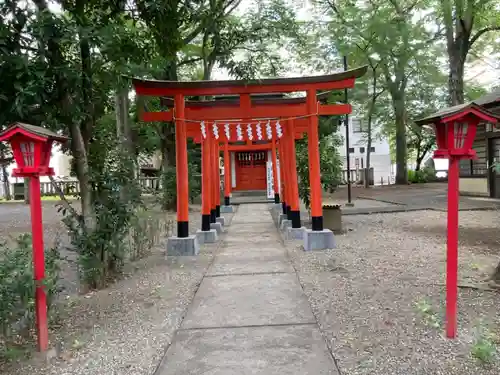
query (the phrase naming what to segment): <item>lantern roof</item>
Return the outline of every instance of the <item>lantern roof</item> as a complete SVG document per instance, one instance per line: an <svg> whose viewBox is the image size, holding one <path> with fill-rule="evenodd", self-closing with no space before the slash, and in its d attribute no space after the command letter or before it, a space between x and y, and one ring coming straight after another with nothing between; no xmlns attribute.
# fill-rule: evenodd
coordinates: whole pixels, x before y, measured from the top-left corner
<svg viewBox="0 0 500 375"><path fill-rule="evenodd" d="M416 120L415 123L420 126L430 124L443 123L470 115L474 116L485 122L496 123L500 120L500 116L495 114L473 101L473 102L466 103L442 109L424 118Z"/></svg>
<svg viewBox="0 0 500 375"><path fill-rule="evenodd" d="M17 134L21 134L29 138L40 141L53 140L60 142L64 142L68 140L68 138L60 135L48 129L38 126L17 122L8 127L7 129L0 133L0 141L5 141Z"/></svg>
<svg viewBox="0 0 500 375"><path fill-rule="evenodd" d="M500 104L500 88L496 89L491 92L482 96L474 101L475 103L480 105L486 108L495 107L495 106Z"/></svg>

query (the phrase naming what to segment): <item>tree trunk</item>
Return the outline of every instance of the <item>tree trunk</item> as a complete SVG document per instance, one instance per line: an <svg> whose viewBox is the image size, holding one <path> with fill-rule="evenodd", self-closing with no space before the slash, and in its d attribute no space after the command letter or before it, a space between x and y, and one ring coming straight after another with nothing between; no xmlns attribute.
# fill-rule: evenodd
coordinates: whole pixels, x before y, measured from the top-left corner
<svg viewBox="0 0 500 375"><path fill-rule="evenodd" d="M370 188L370 168L371 158L372 136L372 125L373 115L375 108L376 101L379 94L376 93L377 85L376 66L372 65L370 60L370 64L372 67L372 75L373 73L372 82L372 96L368 115L367 134L368 139L367 140L366 161L365 174L365 178L364 182L365 188Z"/></svg>
<svg viewBox="0 0 500 375"><path fill-rule="evenodd" d="M123 151L127 152L127 157L130 158L133 163L131 171L131 178L136 177L136 172L137 170L135 157L136 153L132 129L130 125L129 112L128 85L126 85L122 88L118 89L115 98L115 108L117 132L117 136L123 146Z"/></svg>
<svg viewBox="0 0 500 375"><path fill-rule="evenodd" d="M464 103L464 73L465 57L462 56L462 52L460 48L456 48L452 50L449 56L449 66L448 89L450 98L449 99L452 106Z"/></svg>
<svg viewBox="0 0 500 375"><path fill-rule="evenodd" d="M72 91L62 69L57 69L66 65L66 62L61 50L60 41L54 36L53 29L58 29L48 8L48 3L44 0L34 0L35 3L40 13L45 13L46 17L43 37L47 43L48 55L48 59L51 66L55 67L54 77L55 81L55 86L59 97L62 116L62 121L68 123L71 139L71 149L75 164L76 174L80 187L80 193L82 212L82 216L88 229L94 228L95 224L95 215L92 203L92 192L90 184L89 169L86 146L81 131L80 124L73 121L74 113L74 104L71 95Z"/></svg>
<svg viewBox="0 0 500 375"><path fill-rule="evenodd" d="M6 200L10 200L12 199L10 187L9 177L6 166L4 165L2 165L2 176L4 187L4 196Z"/></svg>
<svg viewBox="0 0 500 375"><path fill-rule="evenodd" d="M30 180L28 177L24 177L23 181L24 183L24 203L26 204L30 204Z"/></svg>
<svg viewBox="0 0 500 375"><path fill-rule="evenodd" d="M421 169L421 165L423 158L424 157L417 157L416 162L416 164L415 171L419 171Z"/></svg>
<svg viewBox="0 0 500 375"><path fill-rule="evenodd" d="M11 195L9 177L7 170L7 162L5 159L5 152L4 148L0 145L0 161L2 162L1 169L2 178L4 189L3 187L4 193L4 197L7 201L12 199Z"/></svg>
<svg viewBox="0 0 500 375"><path fill-rule="evenodd" d="M405 117L404 98L393 98L393 104L395 116L396 134L396 174L395 183L405 185L408 183L407 165L407 152L406 129Z"/></svg>

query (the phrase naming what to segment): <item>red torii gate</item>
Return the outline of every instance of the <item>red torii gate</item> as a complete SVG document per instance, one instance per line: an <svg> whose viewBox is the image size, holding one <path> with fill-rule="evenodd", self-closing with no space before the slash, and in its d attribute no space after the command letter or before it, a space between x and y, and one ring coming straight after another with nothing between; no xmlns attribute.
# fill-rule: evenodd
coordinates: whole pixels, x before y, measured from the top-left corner
<svg viewBox="0 0 500 375"><path fill-rule="evenodd" d="M174 111L146 112L141 115L144 121L175 121L176 131L177 214L177 237L170 238L167 245L168 255L192 255L198 252L197 236L189 236L188 211L189 192L188 185L187 141L188 135L196 138L196 127L200 127L199 121L223 121L227 119L237 119L243 122L254 121L263 121L267 118L275 119L284 118L305 118L307 122L310 184L311 188L311 206L312 230L306 230L304 234L304 246L306 250L328 248L333 246L333 232L323 229L321 190L318 142L318 115L344 114L350 112L350 107L343 107L341 111L338 105L318 105L316 90L337 90L354 87L355 80L366 73L365 67L328 75L298 78L282 78L247 81L238 80L230 81L193 81L187 82L132 79L137 95L147 96L174 97ZM186 96L235 95L240 95L239 103L229 108L190 106L185 101ZM273 103L265 104L252 103L250 93L288 93L306 91L306 98L300 102L286 105ZM283 144L281 151L285 153L291 149Z"/></svg>

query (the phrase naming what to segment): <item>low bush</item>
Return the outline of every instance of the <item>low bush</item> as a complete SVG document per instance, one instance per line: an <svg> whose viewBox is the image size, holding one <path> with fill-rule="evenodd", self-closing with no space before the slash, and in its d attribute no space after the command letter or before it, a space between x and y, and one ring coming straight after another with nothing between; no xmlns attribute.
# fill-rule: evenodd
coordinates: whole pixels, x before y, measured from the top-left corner
<svg viewBox="0 0 500 375"><path fill-rule="evenodd" d="M432 182L436 180L436 171L432 168L424 168L417 171L412 170L408 170L408 181L411 183L423 183Z"/></svg>
<svg viewBox="0 0 500 375"><path fill-rule="evenodd" d="M5 243L0 244L0 359L7 359L14 353L18 353L19 344L31 339L35 322L35 294L32 258L32 247L31 236L26 233L17 238L14 245L10 246ZM58 287L60 254L57 247L45 251L45 277L44 284L46 288L49 314L55 297L59 291Z"/></svg>

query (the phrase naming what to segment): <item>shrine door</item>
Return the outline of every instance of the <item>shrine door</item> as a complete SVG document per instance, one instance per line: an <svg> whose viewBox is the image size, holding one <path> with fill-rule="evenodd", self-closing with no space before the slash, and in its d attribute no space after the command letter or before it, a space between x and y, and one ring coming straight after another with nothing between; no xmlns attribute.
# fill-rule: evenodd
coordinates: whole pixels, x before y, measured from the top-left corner
<svg viewBox="0 0 500 375"><path fill-rule="evenodd" d="M236 168L236 186L235 190L245 191L254 190L266 190L267 184L266 171L267 151L252 151L248 152L237 152L235 156Z"/></svg>

